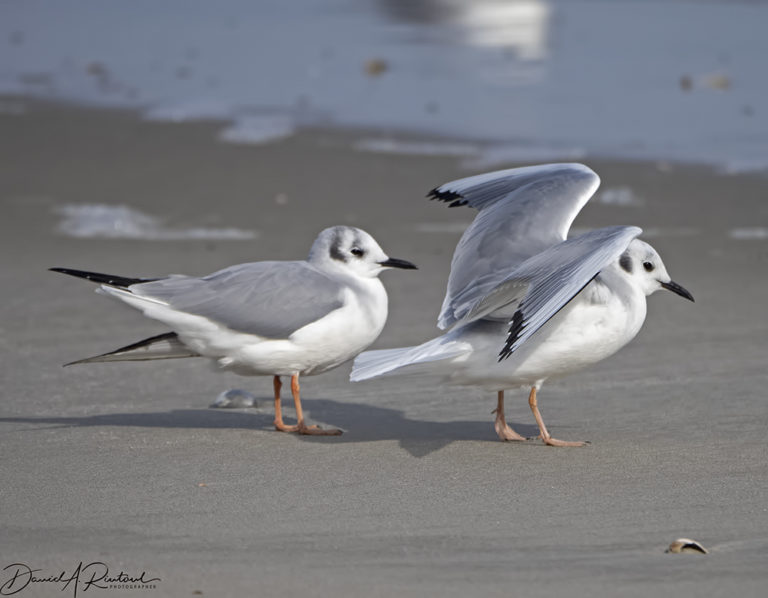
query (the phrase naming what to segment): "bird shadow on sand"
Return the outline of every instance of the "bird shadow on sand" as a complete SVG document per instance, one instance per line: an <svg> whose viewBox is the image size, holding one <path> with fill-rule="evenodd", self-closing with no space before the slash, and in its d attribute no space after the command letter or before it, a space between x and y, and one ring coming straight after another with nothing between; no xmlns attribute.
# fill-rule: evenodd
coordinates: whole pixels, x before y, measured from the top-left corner
<svg viewBox="0 0 768 598"><path fill-rule="evenodd" d="M293 436L299 442L346 443L360 443L387 440L397 440L402 448L415 457L423 457L456 441L498 441L493 429L492 416L484 421L460 421L440 422L407 418L401 410L355 403L348 403L325 399L307 399L302 401L311 423L320 420L323 428L339 427L345 431L341 436ZM274 417L271 406L265 408L228 410L216 409L180 409L163 412L137 413L116 413L78 416L0 417L0 423L10 423L39 425L44 429L78 427L128 427L182 429L238 429L264 433L275 433L272 422ZM532 426L510 423L516 430L527 436L535 436L539 430ZM292 423L291 417L286 417L286 423Z"/></svg>

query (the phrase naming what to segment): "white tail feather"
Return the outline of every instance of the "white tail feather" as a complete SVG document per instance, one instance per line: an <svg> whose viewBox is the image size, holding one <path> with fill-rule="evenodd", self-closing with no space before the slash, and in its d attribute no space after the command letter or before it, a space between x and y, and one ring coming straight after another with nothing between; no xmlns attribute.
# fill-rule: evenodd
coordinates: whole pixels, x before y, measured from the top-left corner
<svg viewBox="0 0 768 598"><path fill-rule="evenodd" d="M457 357L465 354L472 349L466 343L448 340L444 337L439 337L421 345L410 347L369 351L362 353L355 359L350 377L351 381L356 382L383 375L394 374L397 370L409 366Z"/></svg>

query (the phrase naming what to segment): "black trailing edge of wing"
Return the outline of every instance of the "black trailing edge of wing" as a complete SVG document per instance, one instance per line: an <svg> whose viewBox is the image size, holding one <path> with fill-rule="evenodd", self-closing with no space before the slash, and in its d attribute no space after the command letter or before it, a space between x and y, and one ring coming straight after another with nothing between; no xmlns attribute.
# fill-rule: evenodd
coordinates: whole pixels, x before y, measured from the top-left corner
<svg viewBox="0 0 768 598"><path fill-rule="evenodd" d="M96 283L123 288L136 284L155 281L161 279L155 278L134 278L98 273L66 268L50 268L49 270L88 280Z"/></svg>

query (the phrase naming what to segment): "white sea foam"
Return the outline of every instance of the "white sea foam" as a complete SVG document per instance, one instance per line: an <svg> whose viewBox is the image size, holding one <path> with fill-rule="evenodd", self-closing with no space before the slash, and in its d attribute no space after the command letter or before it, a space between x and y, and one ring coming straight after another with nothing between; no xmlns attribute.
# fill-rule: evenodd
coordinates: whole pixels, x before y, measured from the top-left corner
<svg viewBox="0 0 768 598"><path fill-rule="evenodd" d="M230 120L231 108L230 104L222 101L199 98L182 101L167 102L156 104L144 110L142 115L148 120L179 122L184 122L200 120Z"/></svg>
<svg viewBox="0 0 768 598"><path fill-rule="evenodd" d="M86 204L70 204L55 208L62 218L57 227L57 231L62 234L77 238L93 238L157 240L189 240L194 239L239 240L252 239L258 237L258 232L232 228L175 228L164 225L161 219L124 205Z"/></svg>
<svg viewBox="0 0 768 598"><path fill-rule="evenodd" d="M415 231L421 233L436 233L440 234L447 233L447 234L462 233L467 229L471 222L427 222L423 223L417 223L414 227Z"/></svg>
<svg viewBox="0 0 768 598"><path fill-rule="evenodd" d="M606 188L596 196L598 202L608 205L627 207L638 207L644 205L643 200L635 194L631 188L623 186L623 187Z"/></svg>
<svg viewBox="0 0 768 598"><path fill-rule="evenodd" d="M531 145L516 143L509 144L492 144L485 147L477 155L469 157L463 161L462 166L467 169L478 170L513 164L529 164L558 161L568 161L585 159L587 153L585 149L577 147L564 147L535 144Z"/></svg>
<svg viewBox="0 0 768 598"><path fill-rule="evenodd" d="M409 141L380 137L362 139L354 144L355 149L362 151L408 155L445 156L472 156L478 154L481 149L475 144L458 142L436 141Z"/></svg>
<svg viewBox="0 0 768 598"><path fill-rule="evenodd" d="M727 161L719 169L722 173L732 175L764 171L768 170L768 159L763 157L759 158L747 158L739 160L735 160L731 159Z"/></svg>
<svg viewBox="0 0 768 598"><path fill-rule="evenodd" d="M764 227L753 227L751 228L737 228L729 231L729 237L738 240L764 240L768 239L768 228Z"/></svg>
<svg viewBox="0 0 768 598"><path fill-rule="evenodd" d="M238 117L229 125L220 131L218 135L219 140L231 143L244 144L261 144L291 136L295 132L296 126L292 118L288 115L274 114L266 114L262 115L250 115Z"/></svg>

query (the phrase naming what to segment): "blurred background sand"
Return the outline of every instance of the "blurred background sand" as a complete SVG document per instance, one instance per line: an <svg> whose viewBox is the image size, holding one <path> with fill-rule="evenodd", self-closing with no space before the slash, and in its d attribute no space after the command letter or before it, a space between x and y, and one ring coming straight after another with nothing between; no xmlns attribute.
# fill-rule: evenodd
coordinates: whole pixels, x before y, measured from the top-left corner
<svg viewBox="0 0 768 598"><path fill-rule="evenodd" d="M424 595L762 596L766 579L766 382L768 219L763 144L767 138L759 77L749 68L759 54L752 28L765 4L674 3L666 26L645 3L573 3L515 3L518 17L469 18L458 3L376 4L250 9L230 2L219 17L230 36L203 36L201 7L140 18L126 7L108 17L88 2L73 2L53 36L41 3L8 3L2 7L5 37L0 108L0 261L4 277L1 327L3 398L0 402L0 566L20 561L53 573L93 561L162 578L152 595ZM60 364L160 332L163 328L92 293L93 286L44 271L55 265L132 275L203 274L240 261L303 258L319 229L339 222L369 229L391 255L415 261L420 271L386 273L391 319L375 347L410 345L432 337L455 242L474 213L428 202L423 195L438 183L483 170L561 159L579 159L602 175L602 187L575 222L578 229L634 223L661 253L671 274L697 297L694 305L666 293L651 297L646 325L634 342L608 361L543 387L539 404L555 436L592 440L590 448L571 450L497 442L492 426L493 397L478 390L436 387L410 378L348 384L348 366L303 382L306 412L313 421L347 430L341 438L309 439L273 433L269 380L214 373L197 360L62 368ZM179 73L161 61L176 83L160 88L122 49L129 31L143 30L149 40L135 52L166 56L151 40L160 38L178 16L178 37L168 36L166 51L197 65ZM603 75L616 72L624 56L636 86L612 85L612 104L638 116L637 125L616 126L626 117L589 106L598 98L567 74L580 59ZM209 47L271 28L273 37L252 36L237 65L246 87L228 86L222 62L199 66ZM221 391L234 386L256 393L258 409L223 411L206 408ZM631 51L642 26L677 40L677 50ZM508 419L525 434L536 432L523 392L508 398ZM679 535L693 537L712 550L711 555L665 555L662 550ZM221 77L204 99L188 81L204 71ZM554 107L561 107L567 122L595 119L559 136ZM617 22L637 22L623 54ZM77 22L103 25L76 46ZM314 79L303 69L316 59L331 65ZM60 589L41 584L19 595L51 596ZM474 92L445 93L452 81L472 83ZM700 24L693 33L673 28L687 17ZM394 97L417 98L413 106L394 106ZM706 37L718 22L724 34Z"/></svg>

